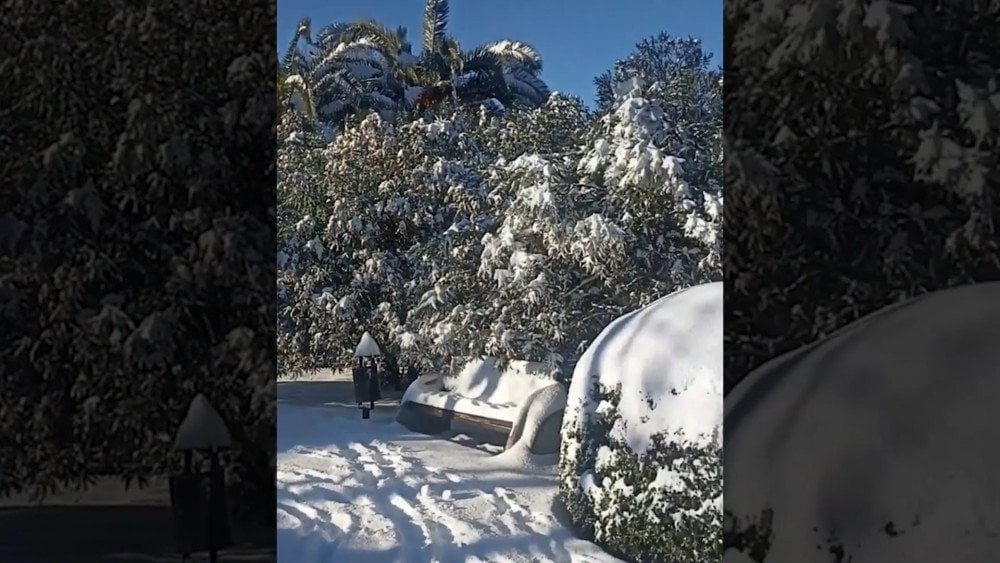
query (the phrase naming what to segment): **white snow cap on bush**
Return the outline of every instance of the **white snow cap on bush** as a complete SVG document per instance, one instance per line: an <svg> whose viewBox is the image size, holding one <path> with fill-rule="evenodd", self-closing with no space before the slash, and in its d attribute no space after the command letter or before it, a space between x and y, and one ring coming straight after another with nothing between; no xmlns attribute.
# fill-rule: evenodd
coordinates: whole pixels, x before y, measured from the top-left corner
<svg viewBox="0 0 1000 563"><path fill-rule="evenodd" d="M967 561L992 561L1000 551L1000 426L995 419L1000 390L1000 283L989 283L933 293L863 318L824 340L773 360L748 375L727 397L725 414L726 440L723 462L740 468L725 475L725 506L745 527L767 508L773 510L773 542L764 563L815 560L816 550L831 534L853 563Z"/></svg>
<svg viewBox="0 0 1000 563"><path fill-rule="evenodd" d="M646 453L654 434L671 434L671 441L681 440L697 445L720 444L723 407L722 284L717 282L687 288L664 297L646 307L615 320L602 331L579 360L574 371L568 399L569 406L564 421L564 432L574 427L581 414L575 407L591 394L595 381L609 388L621 384L621 399L617 409L621 419L613 430L617 438L623 439L636 454ZM594 413L599 405L589 400L583 403L587 415Z"/></svg>
<svg viewBox="0 0 1000 563"><path fill-rule="evenodd" d="M177 432L174 447L175 451L224 448L231 446L231 440L229 432L223 419L203 394L198 394L193 400L186 415Z"/></svg>
<svg viewBox="0 0 1000 563"><path fill-rule="evenodd" d="M382 353L370 333L366 331L362 336L359 343L356 348L355 353L355 357L370 356L377 356Z"/></svg>

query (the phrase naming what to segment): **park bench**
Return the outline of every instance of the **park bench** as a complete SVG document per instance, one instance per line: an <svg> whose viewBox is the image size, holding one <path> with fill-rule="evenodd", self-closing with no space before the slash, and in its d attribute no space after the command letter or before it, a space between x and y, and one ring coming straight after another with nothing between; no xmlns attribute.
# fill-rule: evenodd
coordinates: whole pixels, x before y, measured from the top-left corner
<svg viewBox="0 0 1000 563"><path fill-rule="evenodd" d="M532 365L527 362L513 362L504 373L500 373L490 361L476 360L455 376L436 374L422 375L408 386L402 398L397 420L411 430L427 434L436 434L448 431L458 434L464 434L478 441L508 448L524 437L533 453L544 454L557 452L563 411L566 403L565 391L558 382L531 369Z"/></svg>

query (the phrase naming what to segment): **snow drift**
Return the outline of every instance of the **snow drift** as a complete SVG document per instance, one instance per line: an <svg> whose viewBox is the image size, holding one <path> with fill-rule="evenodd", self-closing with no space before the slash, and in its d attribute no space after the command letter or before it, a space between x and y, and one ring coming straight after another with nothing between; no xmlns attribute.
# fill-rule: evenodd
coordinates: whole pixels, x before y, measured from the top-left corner
<svg viewBox="0 0 1000 563"><path fill-rule="evenodd" d="M406 389L401 400L404 405L408 402L509 422L512 427L504 449L510 449L520 441L525 452L550 454L558 451L561 416L566 404L566 393L542 363L519 360L510 361L502 371L495 358L484 357L469 361L454 375L428 374L417 379ZM409 414L402 414L401 422L409 419Z"/></svg>
<svg viewBox="0 0 1000 563"><path fill-rule="evenodd" d="M682 561L715 560L719 557L721 529L721 469L719 456L723 412L722 331L722 283L711 283L680 290L611 323L600 333L577 363L568 395L568 406L563 420L561 472L563 497L576 524L613 549L633 558Z"/></svg>
<svg viewBox="0 0 1000 563"><path fill-rule="evenodd" d="M622 422L614 427L615 436L623 439L635 453L642 454L648 449L653 435L666 433L701 444L709 441L720 445L722 414L722 283L711 283L682 290L660 299L645 308L620 317L603 330L579 360L575 368L568 398L570 404L583 404L582 409L567 414L564 428L571 431L584 419L595 414L598 409L611 408L607 403L593 402L591 392L595 383L608 387L621 386L621 399L616 410Z"/></svg>
<svg viewBox="0 0 1000 563"><path fill-rule="evenodd" d="M753 372L727 396L725 415L725 464L734 468L725 475L726 512L736 519L732 537L757 524L767 508L771 510L769 550L763 562L835 560L834 551L855 563L886 562L988 561L1000 552L1000 455L995 445L1000 439L995 413L1000 395L1000 284L990 283L933 293L871 315L814 344L775 359ZM724 561L743 561L746 556L731 548Z"/></svg>

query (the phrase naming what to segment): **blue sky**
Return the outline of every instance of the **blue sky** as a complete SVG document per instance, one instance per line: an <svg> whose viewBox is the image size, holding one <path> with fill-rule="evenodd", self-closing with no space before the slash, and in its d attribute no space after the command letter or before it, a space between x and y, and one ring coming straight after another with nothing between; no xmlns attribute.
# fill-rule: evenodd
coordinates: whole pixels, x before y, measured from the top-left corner
<svg viewBox="0 0 1000 563"><path fill-rule="evenodd" d="M615 61L628 55L637 41L662 31L678 36L691 36L703 40L706 51L714 54L713 63L721 66L722 48L722 0L508 0L502 1L470 0L450 0L449 31L465 49L490 41L509 38L529 42L541 53L544 65L542 77L553 90L575 94L592 106L594 95L593 78L611 67ZM390 27L405 26L415 51L419 50L424 0L278 0L278 56L283 53L299 19L308 17L312 18L314 31L329 23L362 19L374 19Z"/></svg>

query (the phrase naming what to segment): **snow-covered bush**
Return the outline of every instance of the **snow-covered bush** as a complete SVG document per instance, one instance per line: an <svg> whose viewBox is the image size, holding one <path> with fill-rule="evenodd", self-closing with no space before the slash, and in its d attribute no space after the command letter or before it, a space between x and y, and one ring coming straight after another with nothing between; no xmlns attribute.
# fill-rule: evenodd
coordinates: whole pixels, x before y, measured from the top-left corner
<svg viewBox="0 0 1000 563"><path fill-rule="evenodd" d="M633 561L710 562L721 558L722 510L722 284L717 282L683 289L612 322L593 342L575 366L564 419L560 468L560 495L578 529L609 550Z"/></svg>
<svg viewBox="0 0 1000 563"><path fill-rule="evenodd" d="M827 338L774 359L751 373L726 396L725 464L738 468L725 474L726 561L748 560L765 563L791 561L826 561L883 562L990 561L1000 550L1000 489L996 472L1000 431L993 414L1000 399L1000 380L995 376L1000 359L1000 284L994 282L935 292L864 317Z"/></svg>

